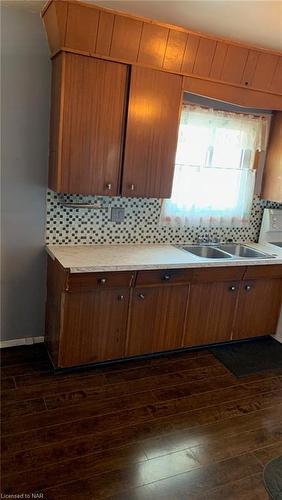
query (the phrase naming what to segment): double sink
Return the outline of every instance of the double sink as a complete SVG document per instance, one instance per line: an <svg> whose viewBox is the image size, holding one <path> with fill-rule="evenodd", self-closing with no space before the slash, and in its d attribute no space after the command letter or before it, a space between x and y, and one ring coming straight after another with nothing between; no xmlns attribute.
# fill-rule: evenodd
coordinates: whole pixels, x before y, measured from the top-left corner
<svg viewBox="0 0 282 500"><path fill-rule="evenodd" d="M274 258L273 256L241 244L237 244L211 245L206 244L204 245L196 245L186 246L180 247L184 250L196 256L201 258L212 259L247 259L245 258L263 259Z"/></svg>

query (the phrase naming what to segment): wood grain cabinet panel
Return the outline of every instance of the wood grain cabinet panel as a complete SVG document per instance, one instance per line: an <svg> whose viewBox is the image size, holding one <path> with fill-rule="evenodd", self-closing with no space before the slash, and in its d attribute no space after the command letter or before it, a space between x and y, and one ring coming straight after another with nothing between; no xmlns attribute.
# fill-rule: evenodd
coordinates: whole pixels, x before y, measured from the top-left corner
<svg viewBox="0 0 282 500"><path fill-rule="evenodd" d="M159 270L138 271L135 284L137 286L145 286L158 285L169 286L172 284L176 285L189 283L193 277L193 269L163 269Z"/></svg>
<svg viewBox="0 0 282 500"><path fill-rule="evenodd" d="M110 53L111 57L128 61L135 62L137 58L139 48L142 29L142 22L137 20L126 17L116 15L114 21L113 33L112 38Z"/></svg>
<svg viewBox="0 0 282 500"><path fill-rule="evenodd" d="M218 80L220 79L228 47L227 43L222 42L218 41L216 44L215 54L214 55L210 72L210 78L212 78Z"/></svg>
<svg viewBox="0 0 282 500"><path fill-rule="evenodd" d="M267 153L264 171L262 193L262 198L277 202L282 202L282 111L280 112L276 112L272 120L269 140L267 149Z"/></svg>
<svg viewBox="0 0 282 500"><path fill-rule="evenodd" d="M129 356L133 355L157 352L174 349L181 347L181 343L189 288L188 286L161 286L157 287L134 288L131 307L130 322L128 337L126 354Z"/></svg>
<svg viewBox="0 0 282 500"><path fill-rule="evenodd" d="M69 3L68 10L67 25L65 45L68 49L73 49L81 52L82 53L89 54L92 52L96 45L97 34L99 18L99 10L92 7L87 8L87 7L78 3Z"/></svg>
<svg viewBox="0 0 282 500"><path fill-rule="evenodd" d="M139 52L138 57L138 62L145 65L150 65L161 68L163 65L164 57L168 39L169 29L159 26L152 24L144 23L142 32Z"/></svg>
<svg viewBox="0 0 282 500"><path fill-rule="evenodd" d="M44 14L43 19L44 24L47 34L49 48L52 55L59 51L61 47L63 47L65 42L67 15L68 5L66 1L62 0L58 0L55 2L51 2L48 7Z"/></svg>
<svg viewBox="0 0 282 500"><path fill-rule="evenodd" d="M119 358L125 356L126 329L128 312L129 288L115 288L113 289L96 290L88 293L82 292L65 294L64 313L63 329L61 334L59 364L60 367L65 367L102 361Z"/></svg>
<svg viewBox="0 0 282 500"><path fill-rule="evenodd" d="M259 55L259 53L253 50L249 50L248 56L244 70L241 82L244 85L252 85L253 79L253 78L258 61Z"/></svg>
<svg viewBox="0 0 282 500"><path fill-rule="evenodd" d="M112 36L114 21L114 15L107 12L101 11L100 16L97 37L95 50L93 46L93 55L94 51L98 55L106 56L110 54L110 51Z"/></svg>
<svg viewBox="0 0 282 500"><path fill-rule="evenodd" d="M182 101L182 77L177 75L140 67L132 67L131 78L124 158L122 190L123 196L141 196L163 198L169 198L171 194L177 141L180 105Z"/></svg>
<svg viewBox="0 0 282 500"><path fill-rule="evenodd" d="M273 77L270 87L270 90L279 94L282 94L282 57L279 57L279 60L276 67Z"/></svg>
<svg viewBox="0 0 282 500"><path fill-rule="evenodd" d="M199 37L195 35L189 34L188 37L185 50L184 57L182 65L182 71L184 74L188 74L192 73L200 40L200 37Z"/></svg>
<svg viewBox="0 0 282 500"><path fill-rule="evenodd" d="M244 70L248 55L248 49L239 47L238 46L228 45L228 46L221 74L221 79L227 82L238 84L241 82Z"/></svg>
<svg viewBox="0 0 282 500"><path fill-rule="evenodd" d="M266 279L248 280L242 282L239 296L237 313L233 336L233 340L238 339L274 334L276 329L280 312L282 293L282 279Z"/></svg>
<svg viewBox="0 0 282 500"><path fill-rule="evenodd" d="M271 54L263 53L258 54L258 60L256 66L251 82L252 87L266 90L270 89L274 74L279 61L279 57Z"/></svg>
<svg viewBox="0 0 282 500"><path fill-rule="evenodd" d="M70 292L87 291L91 291L97 288L101 289L108 288L114 288L130 287L132 284L136 273L129 271L116 271L114 272L73 273L68 276L68 279L66 285L66 290Z"/></svg>
<svg viewBox="0 0 282 500"><path fill-rule="evenodd" d="M193 74L201 76L206 76L208 77L210 73L214 55L216 47L216 43L214 40L210 39L201 38L199 44L196 57L195 62L193 69Z"/></svg>
<svg viewBox="0 0 282 500"><path fill-rule="evenodd" d="M185 32L170 29L169 32L168 40L164 59L163 68L171 71L180 72L187 40L188 36Z"/></svg>
<svg viewBox="0 0 282 500"><path fill-rule="evenodd" d="M61 192L108 195L117 195L119 187L119 177L124 128L124 115L127 84L127 66L121 64L68 53L63 56L65 60L64 93L64 102L62 112L61 164L57 166L61 171L59 182L56 190Z"/></svg>
<svg viewBox="0 0 282 500"><path fill-rule="evenodd" d="M189 302L183 346L203 345L206 344L227 341L231 339L232 331L238 296L240 286L240 282L232 281L228 282L202 283L192 284L190 288Z"/></svg>
<svg viewBox="0 0 282 500"><path fill-rule="evenodd" d="M57 55L52 62L52 72L51 95L51 104L49 140L49 161L48 182L48 186L55 191L60 189L60 181L61 183L60 175L61 169L62 123L62 104L63 84L64 60L61 55Z"/></svg>
<svg viewBox="0 0 282 500"><path fill-rule="evenodd" d="M251 88L244 87L240 87L222 82L217 82L198 77L184 77L184 90L207 97L224 101L241 106L258 108L263 109L282 110L282 97L281 95L262 92Z"/></svg>

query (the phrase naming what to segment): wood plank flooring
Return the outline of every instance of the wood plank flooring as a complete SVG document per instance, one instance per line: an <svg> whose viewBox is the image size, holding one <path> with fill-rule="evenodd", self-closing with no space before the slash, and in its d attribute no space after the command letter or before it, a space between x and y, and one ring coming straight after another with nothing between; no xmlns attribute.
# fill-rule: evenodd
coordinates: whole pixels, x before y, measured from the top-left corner
<svg viewBox="0 0 282 500"><path fill-rule="evenodd" d="M263 466L271 459L282 454L282 371L268 372L237 379L207 350L200 350L144 360L132 361L71 373L53 374L43 344L2 350L1 376L2 380L2 494L42 493L44 499L59 499L172 500L208 499L213 500L268 500L262 479Z"/></svg>

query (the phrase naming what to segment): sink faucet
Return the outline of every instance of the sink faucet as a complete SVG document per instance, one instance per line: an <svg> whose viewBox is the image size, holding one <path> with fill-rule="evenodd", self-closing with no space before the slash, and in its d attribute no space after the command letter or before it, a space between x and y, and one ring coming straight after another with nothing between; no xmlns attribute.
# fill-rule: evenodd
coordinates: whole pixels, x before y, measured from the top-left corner
<svg viewBox="0 0 282 500"><path fill-rule="evenodd" d="M205 245L218 244L222 242L218 236L211 237L210 234L207 234L203 237L198 237L197 240L197 244L201 245Z"/></svg>
<svg viewBox="0 0 282 500"><path fill-rule="evenodd" d="M197 244L202 245L206 244L206 246L209 242L209 237L197 237L197 241L196 239Z"/></svg>

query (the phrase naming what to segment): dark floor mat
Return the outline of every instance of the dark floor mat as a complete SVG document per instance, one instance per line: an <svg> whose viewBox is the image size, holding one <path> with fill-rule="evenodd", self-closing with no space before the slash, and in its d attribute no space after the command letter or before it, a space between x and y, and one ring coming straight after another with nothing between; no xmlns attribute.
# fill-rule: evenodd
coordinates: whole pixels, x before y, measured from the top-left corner
<svg viewBox="0 0 282 500"><path fill-rule="evenodd" d="M282 456L279 457L272 460L265 466L263 475L265 486L269 494L271 499L276 500L282 500Z"/></svg>
<svg viewBox="0 0 282 500"><path fill-rule="evenodd" d="M257 339L248 341L232 343L223 345L216 346L210 349L217 359L223 363L232 373L238 377L242 377L254 373L282 368L282 344L270 337L264 337Z"/></svg>

